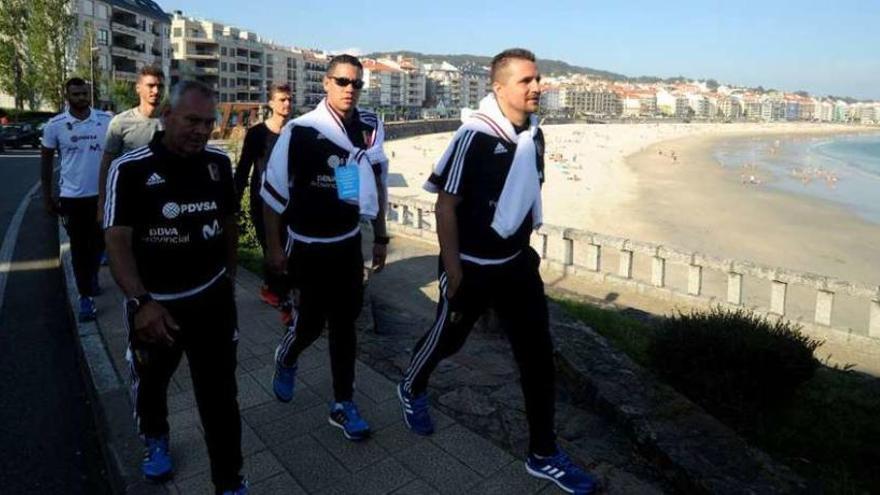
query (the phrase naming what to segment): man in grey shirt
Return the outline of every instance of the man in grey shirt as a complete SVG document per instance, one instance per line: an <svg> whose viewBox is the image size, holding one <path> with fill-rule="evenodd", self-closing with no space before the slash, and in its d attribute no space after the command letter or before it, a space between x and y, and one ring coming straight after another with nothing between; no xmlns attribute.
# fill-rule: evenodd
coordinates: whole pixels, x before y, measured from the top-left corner
<svg viewBox="0 0 880 495"><path fill-rule="evenodd" d="M155 132L163 129L159 117L159 108L164 92L164 74L161 69L155 66L145 66L139 71L136 87L136 91L139 97L139 105L115 116L112 120L107 130L103 156L100 169L99 184L99 203L97 221L102 224L105 200L106 178L111 162L122 155L142 146L149 144Z"/></svg>

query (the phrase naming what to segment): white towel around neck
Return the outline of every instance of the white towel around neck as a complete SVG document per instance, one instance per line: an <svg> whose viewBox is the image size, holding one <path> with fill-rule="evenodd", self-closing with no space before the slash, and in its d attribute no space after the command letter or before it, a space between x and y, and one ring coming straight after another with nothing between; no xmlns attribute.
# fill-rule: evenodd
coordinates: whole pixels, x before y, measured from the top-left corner
<svg viewBox="0 0 880 495"><path fill-rule="evenodd" d="M383 148L384 142L384 126L374 113L358 109L360 120L373 128L372 138L366 143L369 147L365 150L354 146L346 132L342 120L329 106L325 98L311 111L293 120L290 125L314 128L333 143L349 152L346 163L356 163L358 167L359 183L359 192L357 200L348 201L359 206L361 216L374 219L379 211L379 196L372 164L379 164L381 171L381 181L382 187L387 189L388 160Z"/></svg>
<svg viewBox="0 0 880 495"><path fill-rule="evenodd" d="M503 238L508 238L518 230L527 214L532 213L533 228L537 229L542 224L542 204L540 188L540 179L537 168L537 152L534 139L538 131L538 118L534 115L530 116L528 129L517 134L512 123L504 116L493 94L489 94L481 100L478 110L462 109L462 123L451 143L440 159L434 173L437 177L442 175L458 140L465 131L476 131L495 137L516 146L513 162L504 184L495 212L491 227ZM423 187L430 192L439 193L439 187L427 181Z"/></svg>

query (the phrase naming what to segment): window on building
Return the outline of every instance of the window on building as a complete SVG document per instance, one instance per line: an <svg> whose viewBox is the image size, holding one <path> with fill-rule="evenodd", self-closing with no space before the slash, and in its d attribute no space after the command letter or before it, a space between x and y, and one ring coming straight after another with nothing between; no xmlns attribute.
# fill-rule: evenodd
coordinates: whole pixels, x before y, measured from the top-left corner
<svg viewBox="0 0 880 495"><path fill-rule="evenodd" d="M227 71L227 63L223 62L220 63L220 68L223 72Z"/></svg>
<svg viewBox="0 0 880 495"><path fill-rule="evenodd" d="M266 70L266 77L270 79L274 77L274 72L272 67L268 67Z"/></svg>
<svg viewBox="0 0 880 495"><path fill-rule="evenodd" d="M223 56L227 56L227 48L225 47L221 47L221 55Z"/></svg>
<svg viewBox="0 0 880 495"><path fill-rule="evenodd" d="M99 29L96 34L97 34L97 39L96 41L98 45L102 45L106 46L108 44L109 34L107 30L105 29Z"/></svg>
<svg viewBox="0 0 880 495"><path fill-rule="evenodd" d="M182 28L178 27L174 27L176 28L173 28L173 36L176 37L182 37Z"/></svg>
<svg viewBox="0 0 880 495"><path fill-rule="evenodd" d="M107 19L108 17L108 8L106 5L102 4L97 4L95 7L95 17L99 18L100 19Z"/></svg>
<svg viewBox="0 0 880 495"><path fill-rule="evenodd" d="M94 16L94 5L92 1L93 0L82 0L82 4L81 11L82 9L82 14L90 16Z"/></svg>

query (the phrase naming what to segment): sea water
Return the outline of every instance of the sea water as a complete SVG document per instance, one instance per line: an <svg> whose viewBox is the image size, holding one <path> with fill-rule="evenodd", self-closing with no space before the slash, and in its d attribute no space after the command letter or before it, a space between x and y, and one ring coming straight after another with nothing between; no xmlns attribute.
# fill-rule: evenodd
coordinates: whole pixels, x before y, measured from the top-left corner
<svg viewBox="0 0 880 495"><path fill-rule="evenodd" d="M880 133L851 135L742 138L720 142L714 151L714 157L722 166L737 175L744 187L768 187L798 194L803 194L840 205L866 220L880 224Z"/></svg>

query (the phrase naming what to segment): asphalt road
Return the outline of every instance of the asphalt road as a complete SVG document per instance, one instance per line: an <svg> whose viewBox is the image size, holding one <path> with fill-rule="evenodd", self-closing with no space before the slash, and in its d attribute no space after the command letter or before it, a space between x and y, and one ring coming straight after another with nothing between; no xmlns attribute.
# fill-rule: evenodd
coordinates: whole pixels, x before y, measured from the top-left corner
<svg viewBox="0 0 880 495"><path fill-rule="evenodd" d="M43 211L42 198L37 194L26 211L18 234L11 265L0 267L8 277L0 311L0 494L100 494L111 493L75 338L75 328L68 312L63 275L59 267L57 221ZM5 238L14 214L25 195L39 179L39 158L35 152L28 150L0 153L0 239Z"/></svg>

